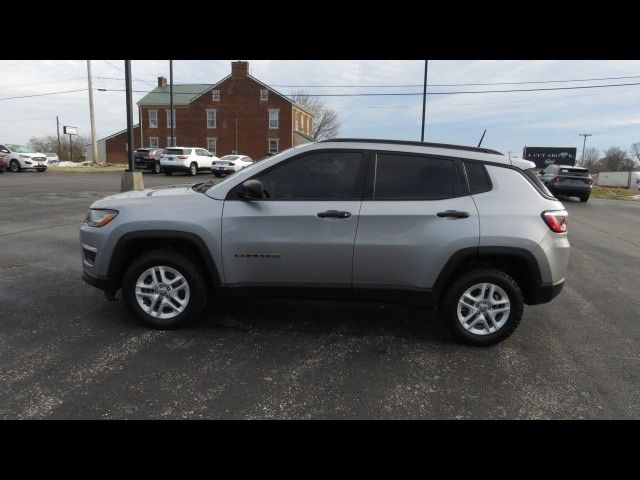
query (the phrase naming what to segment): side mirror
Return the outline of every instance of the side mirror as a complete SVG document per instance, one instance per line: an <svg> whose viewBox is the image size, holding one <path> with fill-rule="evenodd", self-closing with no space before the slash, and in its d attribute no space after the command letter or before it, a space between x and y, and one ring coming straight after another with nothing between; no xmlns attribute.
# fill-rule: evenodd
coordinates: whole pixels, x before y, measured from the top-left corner
<svg viewBox="0 0 640 480"><path fill-rule="evenodd" d="M252 179L246 181L242 183L241 188L238 192L238 197L245 200L258 200L264 198L264 190L263 185L261 181L256 179Z"/></svg>

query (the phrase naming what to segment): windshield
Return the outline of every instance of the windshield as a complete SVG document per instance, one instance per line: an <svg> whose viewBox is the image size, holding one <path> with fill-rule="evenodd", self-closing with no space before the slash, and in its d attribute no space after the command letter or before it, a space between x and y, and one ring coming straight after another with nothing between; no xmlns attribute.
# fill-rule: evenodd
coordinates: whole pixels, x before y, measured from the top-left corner
<svg viewBox="0 0 640 480"><path fill-rule="evenodd" d="M7 147L12 151L18 153L32 153L36 152L33 149L26 146L22 145L7 144Z"/></svg>
<svg viewBox="0 0 640 480"><path fill-rule="evenodd" d="M589 176L589 172L587 169L579 168L561 168L559 174L563 175L582 176L587 177Z"/></svg>

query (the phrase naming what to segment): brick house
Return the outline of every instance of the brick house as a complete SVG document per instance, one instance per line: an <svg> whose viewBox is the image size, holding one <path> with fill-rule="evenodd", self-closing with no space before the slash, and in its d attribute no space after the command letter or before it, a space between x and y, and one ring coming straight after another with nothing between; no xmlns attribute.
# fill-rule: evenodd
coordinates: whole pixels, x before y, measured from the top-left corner
<svg viewBox="0 0 640 480"><path fill-rule="evenodd" d="M249 62L238 61L231 64L231 73L215 84L174 84L174 129L175 145L206 148L219 157L234 153L241 153L259 160L268 155L311 140L312 114L249 74ZM158 77L158 86L138 102L141 126L139 141L146 147L165 147L170 145L170 89L165 77Z"/></svg>
<svg viewBox="0 0 640 480"><path fill-rule="evenodd" d="M270 154L313 140L311 136L313 117L311 113L249 74L249 62L237 61L231 63L231 73L215 84L174 84L173 89L175 120L174 129L175 145L205 148L219 157L237 152L259 160ZM157 87L142 98L138 103L140 124L134 126L134 149L142 146L163 148L170 145L170 88L165 77L159 77ZM99 158L111 163L127 163L126 129L98 141Z"/></svg>

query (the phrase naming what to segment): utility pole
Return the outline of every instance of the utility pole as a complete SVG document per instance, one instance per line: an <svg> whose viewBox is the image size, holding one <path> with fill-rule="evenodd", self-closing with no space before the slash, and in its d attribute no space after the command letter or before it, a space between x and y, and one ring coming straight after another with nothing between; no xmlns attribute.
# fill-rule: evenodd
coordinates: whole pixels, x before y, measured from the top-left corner
<svg viewBox="0 0 640 480"><path fill-rule="evenodd" d="M126 101L127 131L127 143L128 169L123 172L121 182L121 191L140 190L144 189L142 173L134 171L134 146L133 123L132 85L131 68L131 60L125 60L125 79Z"/></svg>
<svg viewBox="0 0 640 480"><path fill-rule="evenodd" d="M174 118L173 99L173 62L174 61L170 60L170 111L171 125L170 140L171 146L175 146L174 143L174 124L175 116Z"/></svg>
<svg viewBox="0 0 640 480"><path fill-rule="evenodd" d="M234 154L238 154L238 111L235 111L235 147Z"/></svg>
<svg viewBox="0 0 640 480"><path fill-rule="evenodd" d="M425 130L426 101L427 81L428 64L428 60L425 60L424 80L423 89L423 100L422 119L421 142L424 142Z"/></svg>
<svg viewBox="0 0 640 480"><path fill-rule="evenodd" d="M56 115L57 133L57 141L58 149L57 153L60 161L61 159L62 161L61 148L60 140L59 123L59 117L57 116Z"/></svg>
<svg viewBox="0 0 640 480"><path fill-rule="evenodd" d="M91 60L87 60L88 82L89 97L90 117L91 126L92 148L92 153L93 163L95 166L98 162L98 158L96 137L95 120L94 111L93 92L92 83L91 64Z"/></svg>
<svg viewBox="0 0 640 480"><path fill-rule="evenodd" d="M586 140L588 136L592 136L592 134L588 133L580 133L579 136L584 136L582 154L581 165L584 165L584 158L585 150Z"/></svg>

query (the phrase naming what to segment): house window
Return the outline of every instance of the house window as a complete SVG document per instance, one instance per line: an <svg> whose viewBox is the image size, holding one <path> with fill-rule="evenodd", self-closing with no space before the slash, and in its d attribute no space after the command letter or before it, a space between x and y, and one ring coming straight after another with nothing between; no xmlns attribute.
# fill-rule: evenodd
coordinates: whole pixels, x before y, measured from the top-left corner
<svg viewBox="0 0 640 480"><path fill-rule="evenodd" d="M261 89L260 92L260 99L261 101L265 101L268 100L268 90L266 89Z"/></svg>
<svg viewBox="0 0 640 480"><path fill-rule="evenodd" d="M300 131L299 124L299 116L297 113L295 116L295 129L296 131Z"/></svg>
<svg viewBox="0 0 640 480"><path fill-rule="evenodd" d="M220 90L213 90L212 93L212 97L213 101L220 101Z"/></svg>
<svg viewBox="0 0 640 480"><path fill-rule="evenodd" d="M152 148L158 148L159 146L158 137L150 137L149 140L149 147Z"/></svg>
<svg viewBox="0 0 640 480"><path fill-rule="evenodd" d="M217 138L207 138L207 150L215 156L217 156Z"/></svg>
<svg viewBox="0 0 640 480"><path fill-rule="evenodd" d="M169 147L176 146L176 138L174 135L173 139L173 141L172 143L171 138L172 137L168 136L166 146Z"/></svg>
<svg viewBox="0 0 640 480"><path fill-rule="evenodd" d="M276 154L279 150L279 139L269 139L268 142L268 152L271 156L271 154Z"/></svg>
<svg viewBox="0 0 640 480"><path fill-rule="evenodd" d="M278 121L279 110L277 109L269 109L269 128L271 129L275 129L279 128L279 119Z"/></svg>
<svg viewBox="0 0 640 480"><path fill-rule="evenodd" d="M174 113L171 115L171 110L166 110L167 118L167 128L171 128L173 125L174 129L176 125L175 122L175 113L176 115L175 108L172 113Z"/></svg>
<svg viewBox="0 0 640 480"><path fill-rule="evenodd" d="M158 126L158 119L157 110L150 110L148 111L149 117L149 128L157 128Z"/></svg>
<svg viewBox="0 0 640 480"><path fill-rule="evenodd" d="M207 124L207 128L216 128L216 110L214 109L208 109L206 112Z"/></svg>

